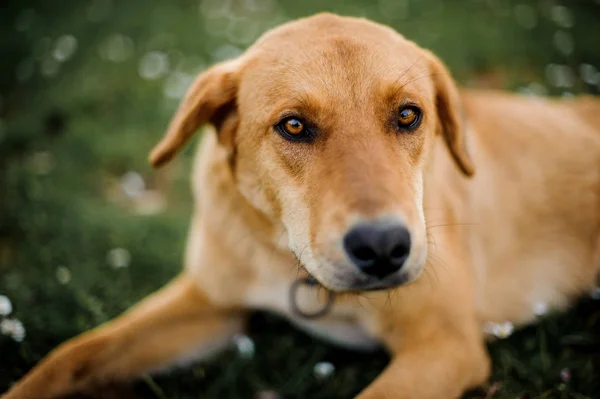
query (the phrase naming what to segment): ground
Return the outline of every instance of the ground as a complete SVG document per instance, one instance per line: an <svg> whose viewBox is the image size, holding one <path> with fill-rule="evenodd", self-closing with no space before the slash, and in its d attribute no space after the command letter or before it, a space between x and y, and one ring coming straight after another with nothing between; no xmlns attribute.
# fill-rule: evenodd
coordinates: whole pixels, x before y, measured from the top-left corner
<svg viewBox="0 0 600 399"><path fill-rule="evenodd" d="M193 75L212 63L239 53L263 31L286 20L327 9L350 15L363 15L390 25L444 59L461 85L515 89L526 95L570 95L574 93L599 93L600 3L595 1L550 1L421 0L331 1L325 9L319 0L229 0L126 1L96 0L51 2L25 1L4 3L0 15L1 50L0 75L0 293L11 300L13 311L5 319L21 321L25 329L25 338L0 334L0 392L4 391L54 346L115 316L174 276L180 268L191 203L188 181L191 147L167 171L153 172L146 161L147 153L162 133L183 91ZM253 398L272 390L284 398L349 398L374 379L388 361L385 353L363 354L344 351L309 338L272 314L253 317L248 334L255 343L254 354L230 348L210 361L141 380L133 384L95 393L96 397L179 398ZM544 316L539 323L488 345L495 365L490 385L467 395L471 398L600 398L600 301L586 297L567 314ZM332 375L316 378L313 365L326 360L336 366Z"/></svg>

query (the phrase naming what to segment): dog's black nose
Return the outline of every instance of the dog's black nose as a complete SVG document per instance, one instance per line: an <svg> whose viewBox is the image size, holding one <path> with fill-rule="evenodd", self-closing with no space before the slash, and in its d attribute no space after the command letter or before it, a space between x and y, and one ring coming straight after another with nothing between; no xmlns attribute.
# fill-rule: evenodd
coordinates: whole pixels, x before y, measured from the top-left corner
<svg viewBox="0 0 600 399"><path fill-rule="evenodd" d="M410 234L406 227L399 223L392 224L386 223L371 223L359 225L351 229L344 237L344 247L348 255L355 265L365 273L376 277L380 279L398 270L402 267L409 255L411 244Z"/></svg>

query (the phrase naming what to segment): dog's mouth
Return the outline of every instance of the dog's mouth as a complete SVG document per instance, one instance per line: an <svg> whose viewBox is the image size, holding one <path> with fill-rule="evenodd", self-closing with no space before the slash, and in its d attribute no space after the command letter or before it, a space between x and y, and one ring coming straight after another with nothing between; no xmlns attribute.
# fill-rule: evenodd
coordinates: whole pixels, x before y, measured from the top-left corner
<svg viewBox="0 0 600 399"><path fill-rule="evenodd" d="M413 268L404 268L384 276L369 275L348 262L340 260L333 261L322 257L301 259L296 252L292 250L293 255L296 257L297 265L303 272L298 280L301 280L303 286L314 287L318 287L319 289L338 294L357 294L364 292L385 291L409 284L417 279L421 273ZM309 262L306 265L302 260Z"/></svg>
<svg viewBox="0 0 600 399"><path fill-rule="evenodd" d="M375 281L361 285L355 289L350 291L382 291L392 289L404 285L408 283L410 279L407 273L400 273L389 277L383 280Z"/></svg>
<svg viewBox="0 0 600 399"><path fill-rule="evenodd" d="M389 276L382 280L358 279L343 287L331 287L314 276L300 263L301 267L308 274L293 281L290 287L289 294L290 307L293 313L300 318L310 320L317 319L325 316L330 313L335 304L336 296L339 294L381 291L389 290L402 285L408 284L415 279L407 273L399 273L395 275ZM326 295L321 307L316 310L306 310L299 306L299 295L301 288L316 288L324 291Z"/></svg>
<svg viewBox="0 0 600 399"><path fill-rule="evenodd" d="M388 276L382 279L380 279L353 273L344 274L338 278L344 283L333 284L328 281L323 281L313 275L304 267L302 268L307 272L307 276L299 279L303 281L308 286L321 288L336 293L357 293L364 292L383 291L395 288L406 284L413 280L408 273L403 272Z"/></svg>

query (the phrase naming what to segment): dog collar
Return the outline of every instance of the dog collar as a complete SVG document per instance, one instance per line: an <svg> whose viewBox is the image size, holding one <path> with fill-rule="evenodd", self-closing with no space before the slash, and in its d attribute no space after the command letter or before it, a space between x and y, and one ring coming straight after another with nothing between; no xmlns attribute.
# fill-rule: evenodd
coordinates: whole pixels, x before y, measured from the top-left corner
<svg viewBox="0 0 600 399"><path fill-rule="evenodd" d="M289 296L290 303L292 312L301 318L311 320L322 317L329 313L335 302L335 293L331 291L327 290L327 300L323 308L315 312L309 313L304 311L298 306L297 299L298 292L301 286L316 287L318 284L317 280L311 276L307 277L301 278L295 280L290 287Z"/></svg>

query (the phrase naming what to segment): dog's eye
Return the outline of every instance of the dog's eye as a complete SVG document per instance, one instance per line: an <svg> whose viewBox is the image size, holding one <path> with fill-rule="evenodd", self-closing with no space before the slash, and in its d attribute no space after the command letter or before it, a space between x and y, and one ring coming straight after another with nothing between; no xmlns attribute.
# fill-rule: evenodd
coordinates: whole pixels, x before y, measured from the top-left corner
<svg viewBox="0 0 600 399"><path fill-rule="evenodd" d="M303 133L304 129L304 124L299 120L295 118L290 118L284 121L283 128L286 133L295 136L301 135Z"/></svg>
<svg viewBox="0 0 600 399"><path fill-rule="evenodd" d="M419 124L421 119L421 113L420 109L415 106L404 106L399 110L398 117L398 127L402 129L407 129L411 130L416 128Z"/></svg>
<svg viewBox="0 0 600 399"><path fill-rule="evenodd" d="M311 138L309 129L304 122L300 119L296 117L287 117L280 121L275 127L278 133L288 140L297 141L305 141Z"/></svg>

